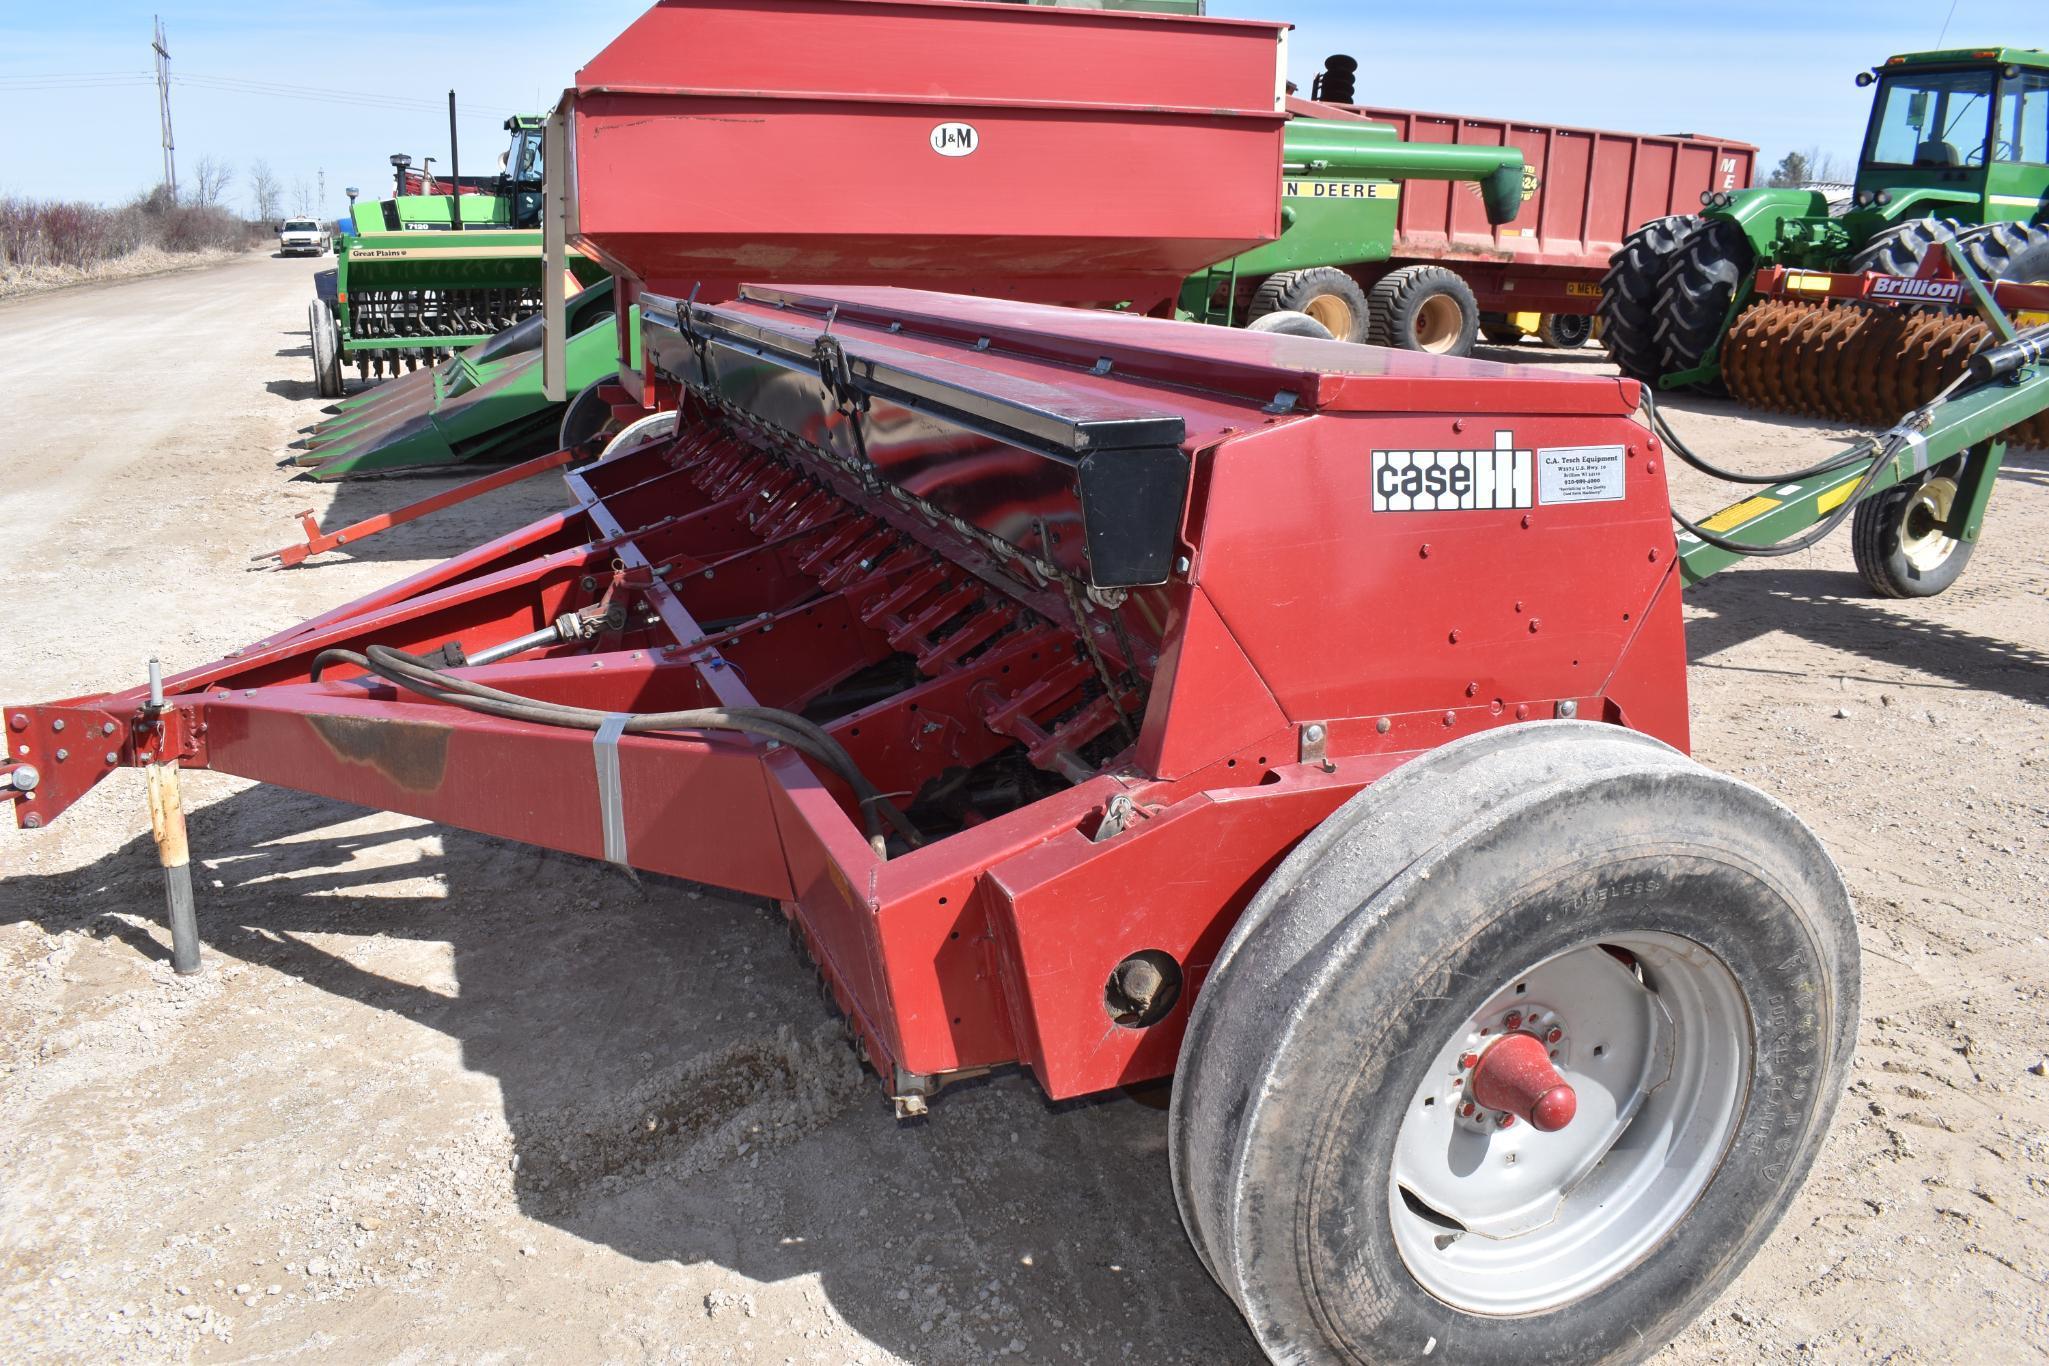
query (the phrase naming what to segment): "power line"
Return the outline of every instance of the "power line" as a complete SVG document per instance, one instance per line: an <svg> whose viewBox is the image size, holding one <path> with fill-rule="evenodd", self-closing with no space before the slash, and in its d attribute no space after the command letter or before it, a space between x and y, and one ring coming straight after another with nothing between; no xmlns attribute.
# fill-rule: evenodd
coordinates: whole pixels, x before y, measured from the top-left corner
<svg viewBox="0 0 2049 1366"><path fill-rule="evenodd" d="M216 93L244 94L264 98L308 100L371 109L426 112L438 112L444 107L438 100L288 84L187 72L165 75L169 84ZM66 89L94 89L159 83L156 75L149 72L119 73L47 73L34 75L0 76L0 94ZM506 107L466 104L458 107L463 118L496 121L520 111Z"/></svg>

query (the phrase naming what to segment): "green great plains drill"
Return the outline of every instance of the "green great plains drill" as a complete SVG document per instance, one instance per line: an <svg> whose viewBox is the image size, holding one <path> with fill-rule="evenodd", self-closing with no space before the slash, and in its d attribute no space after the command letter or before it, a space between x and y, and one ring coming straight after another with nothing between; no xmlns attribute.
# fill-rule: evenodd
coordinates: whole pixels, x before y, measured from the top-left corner
<svg viewBox="0 0 2049 1366"><path fill-rule="evenodd" d="M483 342L540 310L543 263L538 225L545 174L541 149L541 120L520 115L506 122L511 141L503 170L489 194L462 193L460 177L451 180L450 193L396 193L386 200L357 204L353 214L354 234L339 239L331 292L324 281L308 310L317 393L330 399L343 394L346 367L353 364L364 381L418 368ZM603 273L579 256L567 262L579 285L595 283ZM403 191L409 157L392 158Z"/></svg>

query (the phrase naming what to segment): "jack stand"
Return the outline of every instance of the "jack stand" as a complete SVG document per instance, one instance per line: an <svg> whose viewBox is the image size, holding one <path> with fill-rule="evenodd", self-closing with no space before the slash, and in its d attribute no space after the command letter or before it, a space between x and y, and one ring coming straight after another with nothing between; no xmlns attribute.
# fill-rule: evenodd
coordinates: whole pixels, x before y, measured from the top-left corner
<svg viewBox="0 0 2049 1366"><path fill-rule="evenodd" d="M172 937L172 967L179 976L197 974L202 969L189 857L189 849L177 759L147 765L147 800L153 837L164 872L169 923ZM149 714L159 716L165 709L160 661L153 658L149 662Z"/></svg>
<svg viewBox="0 0 2049 1366"><path fill-rule="evenodd" d="M196 921L185 816L182 805L178 763L174 761L147 766L148 804L153 835L165 877L166 894L172 940L172 966L178 975L192 975L201 971L200 944Z"/></svg>

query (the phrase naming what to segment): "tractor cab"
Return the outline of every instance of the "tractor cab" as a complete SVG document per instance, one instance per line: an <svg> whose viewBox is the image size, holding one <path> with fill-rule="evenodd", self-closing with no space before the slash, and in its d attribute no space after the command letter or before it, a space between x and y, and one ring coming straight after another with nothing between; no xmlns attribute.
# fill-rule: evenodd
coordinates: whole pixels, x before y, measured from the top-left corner
<svg viewBox="0 0 2049 1366"><path fill-rule="evenodd" d="M543 142L544 121L541 117L516 115L506 121L505 127L512 137L501 174L502 184L501 193L510 203L510 226L517 228L540 227L545 185Z"/></svg>
<svg viewBox="0 0 2049 1366"><path fill-rule="evenodd" d="M1859 74L1859 85L1876 87L1856 180L1855 206L1893 222L1930 215L1979 222L2040 220L2049 215L2049 52L2001 48L1945 51L1893 56L1881 67Z"/></svg>

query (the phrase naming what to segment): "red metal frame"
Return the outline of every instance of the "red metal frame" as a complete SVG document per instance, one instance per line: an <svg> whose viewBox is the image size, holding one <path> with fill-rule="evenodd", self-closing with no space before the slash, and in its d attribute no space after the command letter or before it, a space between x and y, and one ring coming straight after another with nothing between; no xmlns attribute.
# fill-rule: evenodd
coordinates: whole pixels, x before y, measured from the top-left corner
<svg viewBox="0 0 2049 1366"><path fill-rule="evenodd" d="M338 669L312 682L313 657L327 647L484 648L607 601L622 613L604 637L465 671L502 689L609 711L760 705L813 712L882 791L927 797L960 771L1021 775L967 796L924 847L875 856L845 785L795 753L727 734L626 735L617 745L621 823L630 864L779 900L894 1093L917 1096L948 1074L1022 1061L1056 1098L1170 1072L1188 1007L1229 924L1288 847L1336 805L1413 754L1473 729L1562 714L1606 719L1686 744L1684 648L1661 452L1635 422L1633 384L1145 319L871 288L719 307L715 314L814 336L831 331L851 356L887 354L949 374L1038 383L1080 405L1135 406L1180 419L1192 477L1169 581L1084 607L1081 621L1120 683L1114 698L1097 687L1071 600L1002 568L947 523L819 458L836 419L786 431L664 380L683 408L680 435L567 473L569 509L168 682L168 709L150 712L143 689L3 711L11 762L34 766L41 782L13 801L22 826L47 822L115 767L165 757L588 856L604 856L604 797L590 732L491 718ZM1492 451L1499 432L1515 450L1613 449L1620 497L1483 510L1375 513L1376 452ZM1127 1029L1110 1018L1104 988L1120 960L1149 949L1181 964L1189 989L1157 1023ZM878 691L858 688L875 668L902 670Z"/></svg>
<svg viewBox="0 0 2049 1366"><path fill-rule="evenodd" d="M1913 277L1898 277L1876 272L1860 273L1827 272L1780 266L1762 267L1755 276L1754 293L1761 297L1848 300L1878 304L1932 306L1952 311L1970 306L1968 291L1950 268L1943 253L1930 251ZM1986 282L1995 304L2008 313L2049 310L2049 285L2008 281Z"/></svg>

